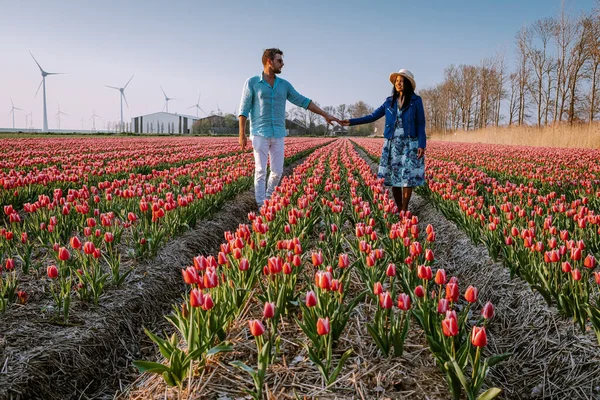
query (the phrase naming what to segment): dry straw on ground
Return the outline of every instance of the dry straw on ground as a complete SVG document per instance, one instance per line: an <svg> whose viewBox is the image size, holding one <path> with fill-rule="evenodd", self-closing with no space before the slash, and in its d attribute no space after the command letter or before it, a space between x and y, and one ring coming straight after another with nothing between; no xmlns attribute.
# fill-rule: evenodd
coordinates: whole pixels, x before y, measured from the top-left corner
<svg viewBox="0 0 600 400"><path fill-rule="evenodd" d="M197 228L168 243L159 253L156 258L137 265L123 288L108 290L101 298L97 308L76 301L70 314L71 326L59 326L51 323L51 312L41 315L40 310L46 302L50 306L49 296L32 299L28 306L10 308L0 321L0 358L2 365L0 376L0 399L27 399L31 398L60 399L112 398L117 390L125 386L139 374L131 364L132 360L154 356L144 353L144 349L155 351L143 331L144 325L156 329L165 325L164 315L170 312L172 304L180 301L185 286L181 278L180 269L190 264L194 255L215 253L223 239L223 230L234 230L256 206L252 191L246 191L227 204L209 220L200 221Z"/></svg>
<svg viewBox="0 0 600 400"><path fill-rule="evenodd" d="M436 141L459 142L499 144L544 147L585 148L600 148L600 126L597 122L592 124L572 125L558 125L539 128L535 127L490 127L485 129L473 131L458 131L445 134L432 134L431 140Z"/></svg>

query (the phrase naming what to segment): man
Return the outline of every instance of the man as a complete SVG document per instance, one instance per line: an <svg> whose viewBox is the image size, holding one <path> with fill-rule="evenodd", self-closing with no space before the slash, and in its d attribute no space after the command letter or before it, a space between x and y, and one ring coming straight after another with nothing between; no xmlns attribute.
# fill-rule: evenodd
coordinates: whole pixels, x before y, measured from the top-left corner
<svg viewBox="0 0 600 400"><path fill-rule="evenodd" d="M250 137L252 141L255 161L255 197L258 207L262 206L265 200L269 199L280 180L283 172L284 158L284 139L286 135L285 120L285 111L286 101L320 115L330 124L334 121L340 123L338 119L328 114L307 98L298 93L289 82L276 76L281 73L283 65L283 52L276 48L265 49L262 57L263 71L259 75L249 78L245 83L242 94L239 112L239 144L244 151L247 143L246 130L246 121L250 117ZM267 186L266 183L266 168L269 157L271 169Z"/></svg>

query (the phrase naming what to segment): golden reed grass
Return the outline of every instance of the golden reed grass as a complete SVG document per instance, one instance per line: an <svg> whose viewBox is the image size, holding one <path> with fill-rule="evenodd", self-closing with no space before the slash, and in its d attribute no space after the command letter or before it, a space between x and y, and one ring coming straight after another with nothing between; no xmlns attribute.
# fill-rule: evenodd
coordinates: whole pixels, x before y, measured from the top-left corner
<svg viewBox="0 0 600 400"><path fill-rule="evenodd" d="M444 134L435 133L431 135L430 140L437 141L457 142L480 143L514 145L542 147L581 148L587 148L600 149L600 123L594 123L592 124L547 126L540 128L528 126L520 127L516 126L506 127L489 127L485 129L473 131L460 131Z"/></svg>

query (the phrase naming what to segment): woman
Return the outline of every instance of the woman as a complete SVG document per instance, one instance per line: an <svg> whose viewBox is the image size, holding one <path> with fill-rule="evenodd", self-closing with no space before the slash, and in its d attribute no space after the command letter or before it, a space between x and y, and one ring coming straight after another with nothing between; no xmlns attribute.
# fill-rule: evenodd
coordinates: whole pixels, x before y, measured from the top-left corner
<svg viewBox="0 0 600 400"><path fill-rule="evenodd" d="M424 108L421 97L415 94L416 84L413 74L404 68L397 73L392 73L389 78L393 86L392 95L386 99L384 103L371 114L363 117L341 121L344 126L358 125L374 122L385 115L384 143L377 177L384 179L385 186L391 186L395 202L399 211L407 211L413 188L424 184L424 157L426 145L425 122Z"/></svg>

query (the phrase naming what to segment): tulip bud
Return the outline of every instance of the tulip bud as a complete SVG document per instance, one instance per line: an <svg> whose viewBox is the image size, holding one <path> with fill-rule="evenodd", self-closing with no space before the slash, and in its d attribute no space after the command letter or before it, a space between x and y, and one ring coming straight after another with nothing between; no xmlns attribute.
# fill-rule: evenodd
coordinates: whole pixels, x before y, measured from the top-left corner
<svg viewBox="0 0 600 400"><path fill-rule="evenodd" d="M10 271L14 269L15 265L14 259L12 258L8 258L6 261L5 265L5 269L8 271Z"/></svg>
<svg viewBox="0 0 600 400"><path fill-rule="evenodd" d="M450 318L446 317L442 322L442 330L444 335L448 337L452 337L457 335L458 333L458 324L456 318Z"/></svg>
<svg viewBox="0 0 600 400"><path fill-rule="evenodd" d="M398 298L398 308L401 310L406 311L410 309L411 307L411 300L409 295L404 293L401 293Z"/></svg>
<svg viewBox="0 0 600 400"><path fill-rule="evenodd" d="M438 269L436 273L435 279L435 283L439 285L444 285L446 282L446 273L444 269Z"/></svg>
<svg viewBox="0 0 600 400"><path fill-rule="evenodd" d="M373 292L376 295L381 295L379 294L383 293L383 288L381 283L380 282L376 282L374 285Z"/></svg>
<svg viewBox="0 0 600 400"><path fill-rule="evenodd" d="M419 298L423 298L425 295L424 288L420 285L418 285L414 290L415 295Z"/></svg>
<svg viewBox="0 0 600 400"><path fill-rule="evenodd" d="M58 269L55 265L51 265L47 267L47 274L49 278L54 279L58 277L59 273Z"/></svg>
<svg viewBox="0 0 600 400"><path fill-rule="evenodd" d="M588 254L584 260L584 266L589 269L592 269L596 267L597 263L597 262L593 255L589 254Z"/></svg>
<svg viewBox="0 0 600 400"><path fill-rule="evenodd" d="M469 286L465 292L465 298L469 303L473 303L477 301L478 293L478 289L472 286Z"/></svg>
<svg viewBox="0 0 600 400"><path fill-rule="evenodd" d="M487 345L487 337L485 327L481 327L473 326L473 328L471 338L471 342L474 346L479 347L483 347Z"/></svg>
<svg viewBox="0 0 600 400"><path fill-rule="evenodd" d="M484 319L491 319L494 315L494 307L492 303L491 302L487 302L484 306L481 313Z"/></svg>
<svg viewBox="0 0 600 400"><path fill-rule="evenodd" d="M328 317L324 318L326 319L319 318L317 322L317 333L322 336L330 333L330 322Z"/></svg>
<svg viewBox="0 0 600 400"><path fill-rule="evenodd" d="M204 302L204 297L202 293L199 289L193 289L190 293L190 306L196 308L202 306Z"/></svg>
<svg viewBox="0 0 600 400"><path fill-rule="evenodd" d="M312 291L308 291L306 297L305 303L307 307L311 307L316 306L317 302L317 299L315 293Z"/></svg>
<svg viewBox="0 0 600 400"><path fill-rule="evenodd" d="M59 260L64 261L68 261L70 258L70 254L66 248L64 247L60 247L58 251L58 256Z"/></svg>
<svg viewBox="0 0 600 400"><path fill-rule="evenodd" d="M312 262L315 267L316 267L322 264L323 262L323 257L321 252L320 251L316 253L312 253Z"/></svg>
<svg viewBox="0 0 600 400"><path fill-rule="evenodd" d="M386 270L386 274L388 277L392 277L396 276L396 268L395 264L391 263L390 263L387 268Z"/></svg>
<svg viewBox="0 0 600 400"><path fill-rule="evenodd" d="M264 304L263 316L265 319L269 319L274 317L275 311L275 304L271 302L268 302Z"/></svg>
<svg viewBox="0 0 600 400"><path fill-rule="evenodd" d="M458 285L455 283L449 282L446 286L446 297L449 301L454 302L458 301L459 296L459 292Z"/></svg>
<svg viewBox="0 0 600 400"><path fill-rule="evenodd" d="M426 249L425 254L425 259L430 262L434 260L434 255L432 250L430 249Z"/></svg>
<svg viewBox="0 0 600 400"><path fill-rule="evenodd" d="M441 298L438 303L438 307L437 309L438 313L443 314L444 314L448 311L449 307L449 302L447 299L443 298Z"/></svg>
<svg viewBox="0 0 600 400"><path fill-rule="evenodd" d="M260 336L264 333L265 329L261 321L259 320L250 320L252 321L247 321L249 322L249 326L250 332L253 336Z"/></svg>
<svg viewBox="0 0 600 400"><path fill-rule="evenodd" d="M388 291L385 292L381 293L379 296L380 303L380 307L384 309L389 309L393 306L393 301Z"/></svg>
<svg viewBox="0 0 600 400"><path fill-rule="evenodd" d="M582 277L581 274L580 270L576 268L577 269L573 269L571 272L573 280L578 281L580 281Z"/></svg>
<svg viewBox="0 0 600 400"><path fill-rule="evenodd" d="M349 262L348 255L346 254L340 254L339 257L338 266L341 268L345 268L349 266Z"/></svg>

